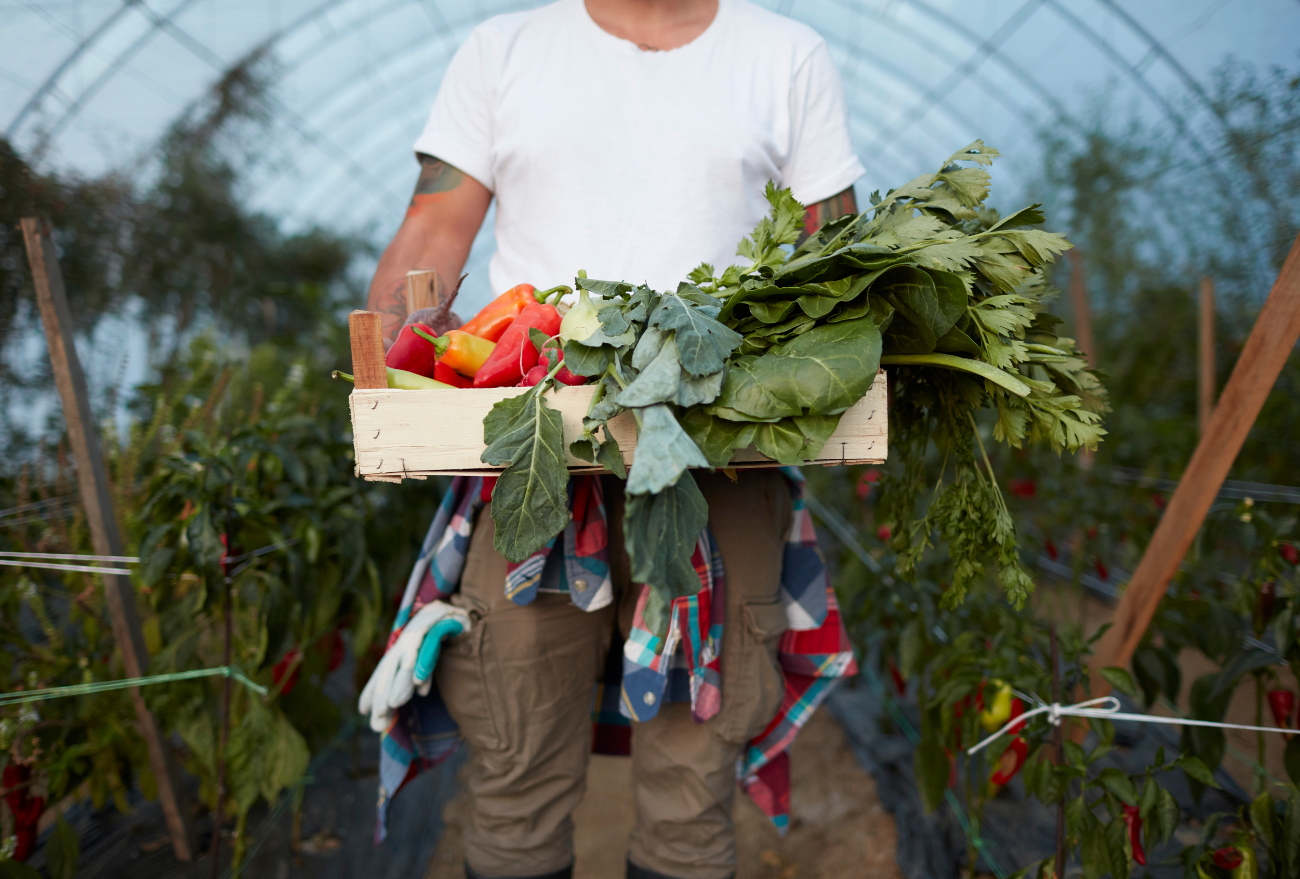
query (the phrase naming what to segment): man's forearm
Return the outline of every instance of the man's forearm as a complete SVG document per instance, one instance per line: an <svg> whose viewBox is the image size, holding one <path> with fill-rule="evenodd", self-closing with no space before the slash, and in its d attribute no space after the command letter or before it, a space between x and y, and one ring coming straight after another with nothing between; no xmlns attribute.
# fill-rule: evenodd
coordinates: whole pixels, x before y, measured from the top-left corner
<svg viewBox="0 0 1300 879"><path fill-rule="evenodd" d="M806 207L805 212L805 230L800 240L814 233L826 223L846 215L857 213L856 199L853 188L849 187L836 195Z"/></svg>
<svg viewBox="0 0 1300 879"><path fill-rule="evenodd" d="M415 269L435 271L434 288L439 299L451 293L491 199L491 193L475 180L454 167L434 157L422 155L420 174L402 226L382 255L369 291L367 309L382 313L384 336L395 339L407 315L406 274Z"/></svg>

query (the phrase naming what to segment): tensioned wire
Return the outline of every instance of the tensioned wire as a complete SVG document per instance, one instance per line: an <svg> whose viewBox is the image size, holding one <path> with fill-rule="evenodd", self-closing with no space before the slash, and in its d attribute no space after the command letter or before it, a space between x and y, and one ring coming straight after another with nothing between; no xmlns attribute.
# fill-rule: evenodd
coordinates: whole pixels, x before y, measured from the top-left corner
<svg viewBox="0 0 1300 879"><path fill-rule="evenodd" d="M236 680L253 692L265 696L268 692L267 688L249 679L240 669L230 666L217 667L110 681L93 682L27 691L22 691L0 694L0 706L42 701L52 699L94 694L100 692L210 677L221 676Z"/></svg>

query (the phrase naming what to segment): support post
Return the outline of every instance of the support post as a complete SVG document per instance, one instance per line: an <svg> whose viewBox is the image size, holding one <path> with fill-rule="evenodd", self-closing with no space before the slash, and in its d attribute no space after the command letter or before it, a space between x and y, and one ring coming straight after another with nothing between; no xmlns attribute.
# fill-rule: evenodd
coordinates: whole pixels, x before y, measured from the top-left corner
<svg viewBox="0 0 1300 879"><path fill-rule="evenodd" d="M435 307L443 301L446 292L441 286L437 270L427 269L407 271L407 315L422 308Z"/></svg>
<svg viewBox="0 0 1300 879"><path fill-rule="evenodd" d="M1076 342L1090 368L1096 366L1096 355L1091 325L1090 308L1086 288L1085 271L1082 254L1077 247L1067 252L1070 263L1070 296L1075 319L1075 328Z"/></svg>
<svg viewBox="0 0 1300 879"><path fill-rule="evenodd" d="M355 310L349 314L349 327L354 385L358 389L382 389L388 387L382 333L382 318L381 313Z"/></svg>
<svg viewBox="0 0 1300 879"><path fill-rule="evenodd" d="M1091 664L1094 670L1110 666L1127 666L1184 556L1190 546L1276 380L1300 337L1300 236L1297 236L1199 443L1116 610L1114 624L1099 641ZM1103 695L1110 689L1098 675L1093 680L1093 695Z"/></svg>
<svg viewBox="0 0 1300 879"><path fill-rule="evenodd" d="M67 425L69 440L76 462L79 488L96 554L119 557L125 554L113 509L108 480L90 406L86 380L74 346L73 330L63 282L47 220L23 217L21 223L55 379ZM138 688L129 689L140 732L146 743L150 762L176 858L189 862L194 854L194 836L178 781L178 773L172 754ZM143 677L149 663L130 581L125 576L102 574L105 597L115 638L127 677Z"/></svg>
<svg viewBox="0 0 1300 879"><path fill-rule="evenodd" d="M1205 436L1215 404L1215 291L1214 278L1205 275L1200 280L1198 366L1198 423L1200 436Z"/></svg>

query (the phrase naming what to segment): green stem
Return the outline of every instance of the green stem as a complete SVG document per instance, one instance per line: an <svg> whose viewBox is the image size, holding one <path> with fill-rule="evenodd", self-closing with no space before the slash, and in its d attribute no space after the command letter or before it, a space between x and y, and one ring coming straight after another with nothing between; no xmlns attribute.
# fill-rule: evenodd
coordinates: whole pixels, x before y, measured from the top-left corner
<svg viewBox="0 0 1300 879"><path fill-rule="evenodd" d="M1031 391L1030 387L1018 378L983 361L948 354L932 353L930 354L911 354L885 355L880 358L880 365L919 366L928 366L952 369L972 373L988 380L1021 397L1027 397Z"/></svg>
<svg viewBox="0 0 1300 879"><path fill-rule="evenodd" d="M561 296L572 293L573 289L567 285L561 284L544 291L534 291L534 297L539 303L546 304L547 300L550 296L558 291Z"/></svg>
<svg viewBox="0 0 1300 879"><path fill-rule="evenodd" d="M354 379L353 375L336 370L331 372L331 378L336 379L342 379L354 383Z"/></svg>
<svg viewBox="0 0 1300 879"><path fill-rule="evenodd" d="M1257 784L1257 792L1262 793L1268 788L1264 765L1266 757L1264 733L1256 730L1258 759ZM1265 694L1262 672L1254 672L1256 702L1255 725L1261 728L1264 724L1263 710Z"/></svg>

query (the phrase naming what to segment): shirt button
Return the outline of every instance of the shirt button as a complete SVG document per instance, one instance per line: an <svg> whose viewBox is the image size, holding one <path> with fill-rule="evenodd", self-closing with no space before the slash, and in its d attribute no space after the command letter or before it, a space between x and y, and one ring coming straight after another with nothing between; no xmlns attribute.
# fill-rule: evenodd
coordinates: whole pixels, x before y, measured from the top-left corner
<svg viewBox="0 0 1300 879"><path fill-rule="evenodd" d="M646 692L643 697L644 703L649 706L655 704L656 698L654 694L650 692Z"/></svg>
<svg viewBox="0 0 1300 879"><path fill-rule="evenodd" d="M584 579L576 579L573 584L577 592L581 593L586 591L588 587L588 582Z"/></svg>

